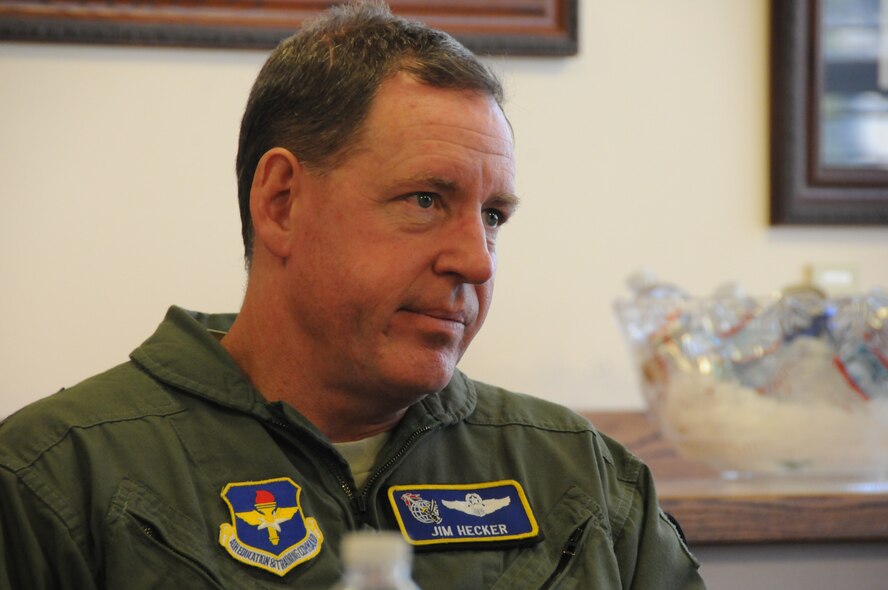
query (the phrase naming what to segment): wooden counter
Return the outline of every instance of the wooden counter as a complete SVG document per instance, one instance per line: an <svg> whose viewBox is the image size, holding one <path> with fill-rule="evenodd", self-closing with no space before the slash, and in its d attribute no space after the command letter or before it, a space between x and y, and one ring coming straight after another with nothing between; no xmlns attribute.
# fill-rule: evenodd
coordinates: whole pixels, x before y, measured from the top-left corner
<svg viewBox="0 0 888 590"><path fill-rule="evenodd" d="M888 541L888 481L846 481L812 478L765 477L732 481L723 479L712 469L702 464L681 458L659 434L655 425L641 412L590 412L581 412L603 432L620 441L650 466L654 476L662 507L678 519L691 545L743 543L783 543L806 542Z"/></svg>

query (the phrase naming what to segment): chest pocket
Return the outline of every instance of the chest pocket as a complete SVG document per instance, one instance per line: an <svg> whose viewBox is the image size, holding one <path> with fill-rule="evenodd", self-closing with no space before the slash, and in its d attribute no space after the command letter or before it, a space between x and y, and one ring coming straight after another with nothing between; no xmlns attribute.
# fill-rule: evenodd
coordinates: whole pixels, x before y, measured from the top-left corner
<svg viewBox="0 0 888 590"><path fill-rule="evenodd" d="M536 590L608 589L621 587L618 567L614 554L606 521L599 505L581 489L572 486L565 494L554 509L546 516L540 526L546 538L543 542L521 551L506 569L501 577L491 586L491 590L531 589Z"/></svg>
<svg viewBox="0 0 888 590"><path fill-rule="evenodd" d="M140 484L127 480L122 483L112 500L106 520L106 562L104 566L104 587L137 590L143 588L170 588L194 590L218 590L226 588L269 588L284 587L272 582L266 585L249 576L225 554L210 531L206 531L191 518L168 505L151 490Z"/></svg>

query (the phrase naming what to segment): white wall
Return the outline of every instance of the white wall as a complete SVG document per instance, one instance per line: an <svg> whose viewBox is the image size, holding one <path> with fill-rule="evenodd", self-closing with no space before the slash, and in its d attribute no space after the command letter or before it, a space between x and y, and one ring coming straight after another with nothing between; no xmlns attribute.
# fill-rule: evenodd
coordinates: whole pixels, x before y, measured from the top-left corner
<svg viewBox="0 0 888 590"><path fill-rule="evenodd" d="M631 2L581 1L581 53L573 58L492 60L504 77L510 97L508 112L516 130L521 211L501 237L499 286L491 317L461 366L473 376L580 408L640 407L642 402L611 307L628 273L643 265L699 294L727 279L737 279L753 292L767 292L799 279L806 263L849 263L857 266L861 286L888 285L888 228L770 228L767 223L767 0L635 0ZM120 361L153 330L170 302L209 312L237 309L244 285L233 164L239 120L249 87L265 56L263 52L12 44L0 44L0 314L0 415Z"/></svg>

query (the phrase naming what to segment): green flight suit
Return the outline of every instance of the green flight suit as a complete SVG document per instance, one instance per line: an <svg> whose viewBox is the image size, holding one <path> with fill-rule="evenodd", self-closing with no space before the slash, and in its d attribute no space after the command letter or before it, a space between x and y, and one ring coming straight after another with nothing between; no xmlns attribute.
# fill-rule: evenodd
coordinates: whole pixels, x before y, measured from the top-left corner
<svg viewBox="0 0 888 590"><path fill-rule="evenodd" d="M467 484L514 480L522 486L542 535L513 545L465 542L455 548L421 547L415 553L413 576L424 590L447 589L703 589L697 563L658 506L649 470L621 446L596 431L584 419L556 405L471 381L459 372L445 389L412 406L380 452L375 470L361 491L355 489L348 466L323 434L287 404L266 402L210 332L227 330L235 316L197 314L173 307L154 335L132 353L130 361L19 411L0 426L0 589L58 588L87 589L329 588L341 575L340 540L345 532L359 528L398 529L398 523L387 490L396 485ZM311 556L281 576L236 558L220 544L220 531L236 520L221 494L228 484L263 481L289 477L301 490L295 520L315 520L324 540Z"/></svg>

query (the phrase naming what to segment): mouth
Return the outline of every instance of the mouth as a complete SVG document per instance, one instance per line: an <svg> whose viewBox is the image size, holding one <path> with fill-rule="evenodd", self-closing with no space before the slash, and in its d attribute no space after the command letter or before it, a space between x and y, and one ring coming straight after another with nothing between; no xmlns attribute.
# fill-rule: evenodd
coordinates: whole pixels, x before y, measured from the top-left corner
<svg viewBox="0 0 888 590"><path fill-rule="evenodd" d="M410 314L434 324L460 329L466 327L470 322L469 314L464 310L453 310L442 308L421 308L410 307L401 309L402 312Z"/></svg>
<svg viewBox="0 0 888 590"><path fill-rule="evenodd" d="M435 309L431 310L410 310L415 313L419 313L435 319L466 325L468 323L467 319L467 315L464 311L460 310L451 311L447 310L440 310Z"/></svg>

